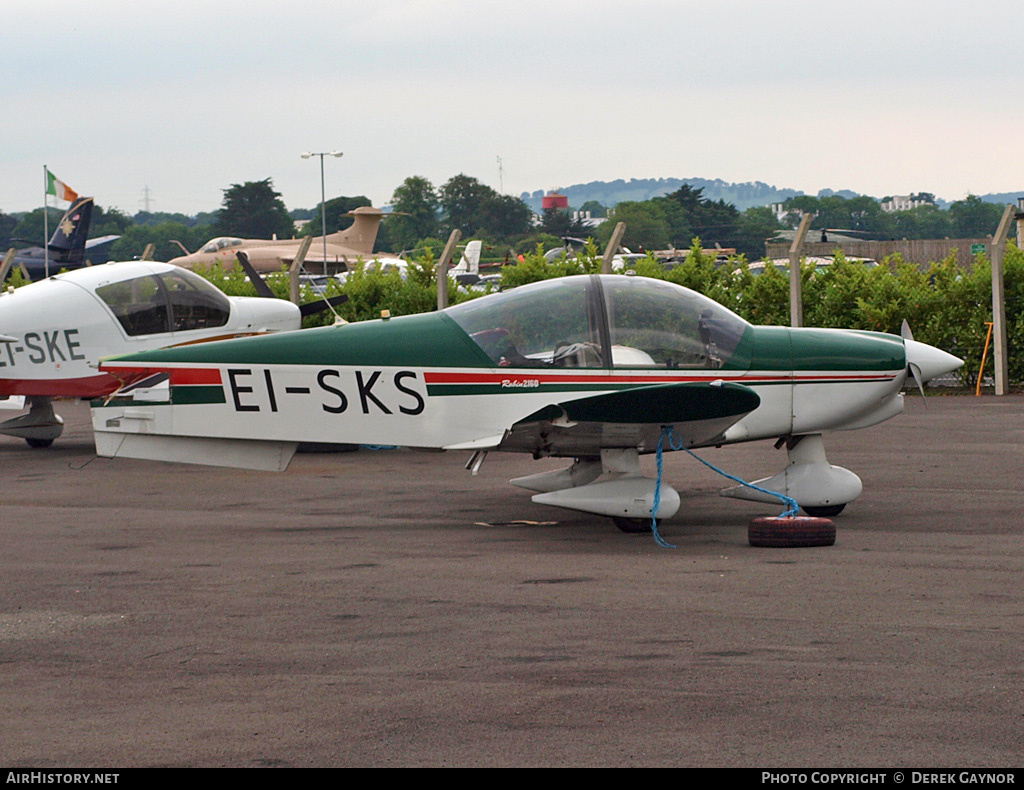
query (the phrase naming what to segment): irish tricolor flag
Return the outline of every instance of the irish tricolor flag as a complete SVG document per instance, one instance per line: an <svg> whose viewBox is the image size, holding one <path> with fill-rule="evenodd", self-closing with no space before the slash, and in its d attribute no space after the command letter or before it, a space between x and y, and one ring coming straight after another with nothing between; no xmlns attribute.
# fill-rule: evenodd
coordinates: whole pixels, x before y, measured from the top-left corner
<svg viewBox="0 0 1024 790"><path fill-rule="evenodd" d="M73 190L67 185L55 177L49 170L44 168L47 181L46 194L53 195L60 200L72 202L79 197L78 193Z"/></svg>

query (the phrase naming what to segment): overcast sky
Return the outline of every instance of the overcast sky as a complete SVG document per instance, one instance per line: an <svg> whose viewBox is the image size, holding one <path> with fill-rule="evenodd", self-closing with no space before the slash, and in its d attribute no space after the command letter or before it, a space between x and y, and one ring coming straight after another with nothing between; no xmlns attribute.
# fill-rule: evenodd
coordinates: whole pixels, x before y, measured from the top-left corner
<svg viewBox="0 0 1024 790"><path fill-rule="evenodd" d="M766 0L381 0L201 1L127 0L4 0L0 22L0 75L4 99L0 130L0 212L23 211L42 205L44 165L75 190L131 214L143 208L148 186L151 210L190 213L217 209L229 185L270 177L289 208L313 208L320 200L319 161L300 159L301 151L343 150L344 158L325 161L327 197L364 194L381 206L406 176L423 175L437 185L462 172L511 195L595 180L671 177L758 181L815 194L822 188L849 189L878 197L926 190L946 199L1024 189L1021 158L1024 4L1017 0L878 1Z"/></svg>

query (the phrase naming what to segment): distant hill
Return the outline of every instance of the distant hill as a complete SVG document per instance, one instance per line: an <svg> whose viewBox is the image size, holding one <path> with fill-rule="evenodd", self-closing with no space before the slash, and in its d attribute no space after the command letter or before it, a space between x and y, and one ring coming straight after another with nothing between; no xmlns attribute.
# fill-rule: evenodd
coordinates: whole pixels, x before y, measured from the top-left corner
<svg viewBox="0 0 1024 790"><path fill-rule="evenodd" d="M806 194L799 190L780 188L760 182L731 183L718 179L688 178L661 178L657 179L620 179L610 182L596 181L554 189L568 198L570 206L578 207L589 201L594 200L609 208L620 202L647 200L673 192L685 184L695 188L703 188L703 197L715 201L722 200L733 205L741 212L749 208L783 202L791 197ZM985 202L1015 205L1018 197L1024 197L1022 192L992 193L977 196ZM548 190L521 193L521 198L537 213L541 213L541 199ZM840 196L849 199L860 195L850 190L821 189L817 197ZM952 202L937 197L936 202L941 209L948 209Z"/></svg>
<svg viewBox="0 0 1024 790"><path fill-rule="evenodd" d="M570 206L578 207L592 199L609 208L623 201L641 201L665 195L678 189L684 184L703 189L703 197L715 201L720 199L732 204L740 211L756 206L764 206L776 202L782 202L791 197L803 194L800 190L782 189L760 182L730 183L720 179L686 178L660 178L656 179L620 179L609 182L598 181L557 188L558 192L568 197ZM522 193L521 198L538 214L541 210L541 200L547 190L539 190L532 193Z"/></svg>
<svg viewBox="0 0 1024 790"><path fill-rule="evenodd" d="M982 201L1001 204L1011 204L1016 206L1018 198L1024 197L1024 191L1016 191L1018 192L998 193L991 193L979 196Z"/></svg>

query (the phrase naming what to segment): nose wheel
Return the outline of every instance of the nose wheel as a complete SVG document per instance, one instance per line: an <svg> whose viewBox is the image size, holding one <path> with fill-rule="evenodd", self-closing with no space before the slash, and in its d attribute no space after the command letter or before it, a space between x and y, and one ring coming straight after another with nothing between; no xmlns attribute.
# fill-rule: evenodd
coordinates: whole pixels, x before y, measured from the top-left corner
<svg viewBox="0 0 1024 790"><path fill-rule="evenodd" d="M862 491L862 483L859 477L849 470L830 464L826 456L822 437L819 433L788 437L785 441L790 465L773 477L756 480L752 484L759 488L783 493L797 501L808 516L828 518L839 514L848 503L856 499ZM769 503L777 503L777 498L751 487L741 485L719 492L724 496Z"/></svg>

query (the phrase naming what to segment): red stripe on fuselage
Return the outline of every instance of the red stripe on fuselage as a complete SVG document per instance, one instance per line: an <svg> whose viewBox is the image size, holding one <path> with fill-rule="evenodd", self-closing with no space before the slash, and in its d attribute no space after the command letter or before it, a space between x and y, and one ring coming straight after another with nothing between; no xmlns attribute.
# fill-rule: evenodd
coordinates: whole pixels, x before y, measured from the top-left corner
<svg viewBox="0 0 1024 790"><path fill-rule="evenodd" d="M190 386L203 385L222 386L221 374L219 368L185 368L155 367L131 367L103 363L101 369L117 379L117 385L114 390L126 387L154 375L163 373L168 374L170 386Z"/></svg>
<svg viewBox="0 0 1024 790"><path fill-rule="evenodd" d="M222 385L221 373L219 368L210 368L188 369L173 368L165 371L153 371L156 372L165 372L169 373L171 385Z"/></svg>
<svg viewBox="0 0 1024 790"><path fill-rule="evenodd" d="M0 379L0 395L14 395L54 397L95 398L107 395L117 390L122 385L118 379L109 375L102 374L94 376L62 379Z"/></svg>
<svg viewBox="0 0 1024 790"><path fill-rule="evenodd" d="M168 373L171 386L184 385L222 385L221 371L217 368L179 368L157 367L124 367L111 364L103 364L102 369L121 380L123 384L128 384L159 373Z"/></svg>
<svg viewBox="0 0 1024 790"><path fill-rule="evenodd" d="M714 371L699 375L682 375L670 374L660 375L608 374L603 372L554 374L511 369L507 372L491 373L469 372L425 372L424 377L427 384L499 384L506 380L529 379L544 384L563 384L568 383L591 384L664 384L694 382L706 382L718 380L750 384L765 383L814 381L818 382L889 381L896 377L894 373L872 374L868 373L826 374L809 372L760 374L756 373L738 374L724 374Z"/></svg>

